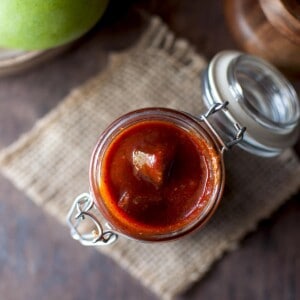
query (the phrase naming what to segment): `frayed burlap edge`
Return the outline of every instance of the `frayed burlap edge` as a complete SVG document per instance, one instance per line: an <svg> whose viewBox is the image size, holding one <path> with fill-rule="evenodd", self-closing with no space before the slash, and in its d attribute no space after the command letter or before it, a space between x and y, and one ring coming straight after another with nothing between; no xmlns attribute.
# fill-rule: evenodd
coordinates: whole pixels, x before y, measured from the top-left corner
<svg viewBox="0 0 300 300"><path fill-rule="evenodd" d="M178 66L178 68L183 68L190 72L197 74L201 71L206 63L204 59L196 53L193 47L184 39L175 39L175 35L169 30L159 17L153 17L150 22L149 26L137 44L132 47L129 51L138 52L144 49L165 52L169 54L174 64ZM40 134L44 130L62 116L68 108L76 104L76 102L81 100L82 95L88 95L95 85L99 85L99 80L103 80L108 77L125 61L128 54L128 51L121 53L115 53L110 55L108 65L105 71L96 76L83 85L73 90L66 99L44 117L36 123L33 129L29 132L22 135L17 141L0 152L0 165L5 165L11 158L11 152L15 155L15 151L21 150L34 140L36 136Z"/></svg>

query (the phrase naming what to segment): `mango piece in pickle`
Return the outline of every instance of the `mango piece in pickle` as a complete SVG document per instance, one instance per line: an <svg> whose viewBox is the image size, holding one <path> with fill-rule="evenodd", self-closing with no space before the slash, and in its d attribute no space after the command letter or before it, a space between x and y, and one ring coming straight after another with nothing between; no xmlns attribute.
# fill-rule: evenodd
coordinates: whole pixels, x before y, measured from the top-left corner
<svg viewBox="0 0 300 300"><path fill-rule="evenodd" d="M134 150L132 154L132 161L134 169L134 173L137 177L150 183L155 186L156 189L160 188L168 177L174 160L176 149L175 145L167 145L163 144L163 145L148 146L147 149L140 150L138 149Z"/></svg>

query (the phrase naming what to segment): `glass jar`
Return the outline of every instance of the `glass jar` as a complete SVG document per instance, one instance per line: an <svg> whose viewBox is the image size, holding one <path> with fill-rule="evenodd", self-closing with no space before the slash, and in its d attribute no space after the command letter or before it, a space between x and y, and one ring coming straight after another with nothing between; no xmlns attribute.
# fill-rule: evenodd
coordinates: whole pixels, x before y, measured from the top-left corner
<svg viewBox="0 0 300 300"><path fill-rule="evenodd" d="M295 143L298 137L300 110L295 90L283 76L268 63L256 57L233 51L224 51L215 56L201 76L203 100L207 108L207 112L199 116L193 116L185 112L164 108L147 108L131 112L114 121L101 135L92 156L90 166L90 192L77 196L68 214L67 221L71 229L71 236L85 245L101 245L113 243L119 235L142 241L164 241L179 238L203 226L212 216L220 202L225 181L225 174L223 153L236 145L254 154L262 156L274 156ZM105 221L106 231L96 213L100 213ZM93 225L90 230L82 229L84 223Z"/></svg>

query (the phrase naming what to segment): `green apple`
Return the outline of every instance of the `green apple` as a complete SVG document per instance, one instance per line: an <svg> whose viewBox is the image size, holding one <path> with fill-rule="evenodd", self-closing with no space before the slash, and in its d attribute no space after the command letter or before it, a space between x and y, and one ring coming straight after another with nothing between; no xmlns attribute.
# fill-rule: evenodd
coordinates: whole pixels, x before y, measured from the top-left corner
<svg viewBox="0 0 300 300"><path fill-rule="evenodd" d="M9 48L15 48L25 50L45 49L55 47L69 42L79 37L92 28L102 15L107 5L108 0L0 0L0 47Z"/></svg>

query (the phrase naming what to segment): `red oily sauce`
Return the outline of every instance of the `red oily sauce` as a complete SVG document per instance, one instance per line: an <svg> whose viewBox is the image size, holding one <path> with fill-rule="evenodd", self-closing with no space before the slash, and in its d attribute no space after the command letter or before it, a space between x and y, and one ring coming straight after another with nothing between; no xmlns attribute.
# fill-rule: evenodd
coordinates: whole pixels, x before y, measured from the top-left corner
<svg viewBox="0 0 300 300"><path fill-rule="evenodd" d="M161 120L143 120L119 131L106 148L101 161L99 181L98 186L101 197L96 203L107 220L117 231L133 238L149 240L167 239L174 234L184 230L188 227L192 228L199 220L209 205L215 190L215 186L219 184L219 157L214 147L209 144L205 138L192 130L188 130L172 122Z"/></svg>

